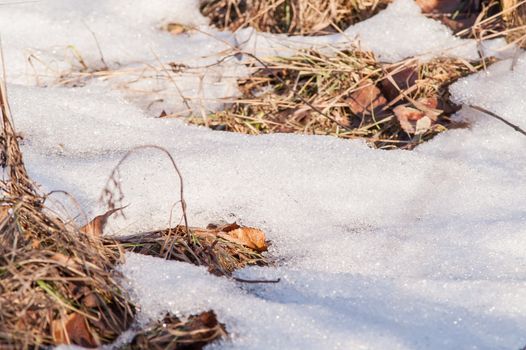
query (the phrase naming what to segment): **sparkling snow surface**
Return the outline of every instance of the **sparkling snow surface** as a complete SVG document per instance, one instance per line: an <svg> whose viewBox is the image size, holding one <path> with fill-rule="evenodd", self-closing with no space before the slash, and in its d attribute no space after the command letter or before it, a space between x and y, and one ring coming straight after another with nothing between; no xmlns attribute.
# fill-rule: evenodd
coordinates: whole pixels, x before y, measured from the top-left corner
<svg viewBox="0 0 526 350"><path fill-rule="evenodd" d="M30 172L45 190L62 189L74 195L90 217L105 211L97 200L110 171L127 151L138 145L155 144L171 151L183 173L190 223L197 227L220 219L263 228L273 243L269 254L277 258L276 267L248 268L237 273L245 279L282 278L279 284L243 285L208 274L204 268L131 254L122 268L135 301L141 306L141 319L155 318L167 310L184 315L214 308L232 338L211 348L244 349L518 349L526 344L526 156L526 138L502 123L466 107L456 117L472 121L471 129L447 131L411 152L370 150L363 142L323 137L292 135L249 136L186 126L176 119L155 119L110 85L98 82L82 88L39 88L27 56L33 53L59 71L71 68L71 44L91 66L101 63L92 30L109 65L113 67L133 66L141 62L174 61L190 65L214 62L233 44L260 54L268 54L269 42L292 46L292 40L309 45L344 45L340 35L311 39L256 34L250 29L228 34L209 28L198 10L197 1L53 1L1 6L0 15L1 31L9 78L9 95L17 129L24 137L23 150ZM473 42L454 38L446 28L418 13L412 0L398 0L386 10L345 32L387 60L443 52L469 58L477 53ZM109 233L124 234L168 226L171 206L179 199L178 180L165 156L155 151L143 150L130 157L121 170L127 218L111 220ZM456 101L484 107L526 128L526 54L520 56L511 72L512 60L505 60L476 75L458 81L451 89ZM213 77L200 86L212 97L235 96L235 77L247 74L241 63L234 59L214 68ZM201 31L174 37L157 30L168 19L199 27ZM192 92L199 80L177 77L182 89ZM49 83L57 72L45 69Z"/></svg>

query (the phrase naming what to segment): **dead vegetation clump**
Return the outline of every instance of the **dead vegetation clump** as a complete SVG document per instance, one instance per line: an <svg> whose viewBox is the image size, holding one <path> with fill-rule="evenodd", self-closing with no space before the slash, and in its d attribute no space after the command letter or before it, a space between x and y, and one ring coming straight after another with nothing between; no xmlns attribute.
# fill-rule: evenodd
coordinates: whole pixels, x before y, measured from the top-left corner
<svg viewBox="0 0 526 350"><path fill-rule="evenodd" d="M508 41L515 43L522 48L526 48L526 0L502 0L503 11L503 15L507 30L506 33Z"/></svg>
<svg viewBox="0 0 526 350"><path fill-rule="evenodd" d="M153 145L146 145L137 147L129 151L113 169L102 192L101 198L109 208L108 212L95 218L82 229L96 236L102 236L105 223L109 216L126 208L122 203L124 196L121 185L121 178L120 167L132 153L142 149L152 149L157 150L166 155L172 165L175 175L179 178L180 192L180 199L177 203L181 208L183 224L165 229L133 235L113 237L106 245L115 250L125 249L137 253L186 262L201 266L208 266L210 272L217 275L230 276L234 270L249 265L267 265L269 261L260 254L267 250L269 244L263 232L256 228L241 226L235 223L218 225L210 224L206 229L188 226L183 178L181 173L171 154L164 148Z"/></svg>
<svg viewBox="0 0 526 350"><path fill-rule="evenodd" d="M121 347L120 350L138 350L142 349L163 350L197 350L201 349L206 345L216 340L226 336L225 326L218 322L216 315L213 311L207 311L198 315L190 316L187 321L182 321L176 316L169 314L165 315L163 319L155 322L136 334L130 344Z"/></svg>
<svg viewBox="0 0 526 350"><path fill-rule="evenodd" d="M104 247L101 242L79 232L43 207L46 197L40 194L28 176L23 162L16 135L12 127L4 85L0 89L2 116L1 154L2 166L9 176L0 182L1 199L0 238L0 349L17 349L36 348L61 344L73 344L89 347L95 347L112 342L132 323L135 308L129 303L123 290L117 282L113 267L121 258L119 252Z"/></svg>
<svg viewBox="0 0 526 350"><path fill-rule="evenodd" d="M211 226L205 229L201 228L189 227L187 231L185 226L179 225L174 228L135 235L115 238L124 249L136 253L160 257L170 260L174 260L186 262L200 266L207 266L210 273L217 275L223 275L230 276L233 271L249 265L258 265L263 266L268 265L268 259L261 254L267 247L264 234L261 230L253 228L240 226L234 223L215 227Z"/></svg>
<svg viewBox="0 0 526 350"><path fill-rule="evenodd" d="M308 0L203 0L200 5L201 13L206 17L210 18L211 24L221 29L227 29L234 31L242 27L251 26L260 31L266 32L305 35L319 35L336 32L372 16L387 6L390 0L330 0L326 1Z"/></svg>
<svg viewBox="0 0 526 350"><path fill-rule="evenodd" d="M513 44L523 48L526 48L526 0L491 0L481 2L481 6L480 12L476 13L476 18L458 32L457 36L464 38L472 38L480 41L498 38L505 38L509 44Z"/></svg>
<svg viewBox="0 0 526 350"><path fill-rule="evenodd" d="M414 58L393 64L379 63L374 54L356 49L327 54L312 50L289 58L277 57L262 61L258 59L251 65L256 71L249 77L238 82L243 95L227 109L205 117L190 117L190 123L207 126L213 129L252 134L281 133L301 133L321 135L331 135L342 138L363 138L373 147L387 149L395 148L410 149L447 129L463 126L452 121L450 117L458 108L449 99L447 87L459 78L482 69L488 62L469 62L460 59L442 58L422 62Z"/></svg>

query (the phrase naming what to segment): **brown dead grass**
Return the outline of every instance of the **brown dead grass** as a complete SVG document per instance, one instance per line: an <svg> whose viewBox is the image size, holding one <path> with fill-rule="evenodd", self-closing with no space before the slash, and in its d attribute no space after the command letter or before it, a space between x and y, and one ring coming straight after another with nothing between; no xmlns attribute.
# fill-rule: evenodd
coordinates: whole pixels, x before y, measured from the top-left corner
<svg viewBox="0 0 526 350"><path fill-rule="evenodd" d="M504 20L506 24L507 32L507 38L509 42L514 42L523 48L526 48L526 1L522 0L502 0L503 16Z"/></svg>
<svg viewBox="0 0 526 350"><path fill-rule="evenodd" d="M227 335L226 330L224 325L218 322L216 315L212 310L198 315L190 316L185 322L173 315L169 314L165 315L163 319L155 322L136 334L130 344L121 347L120 350L160 349L167 350L198 350L203 348L210 343Z"/></svg>
<svg viewBox="0 0 526 350"><path fill-rule="evenodd" d="M178 226L174 228L129 236L115 238L123 248L132 252L160 257L170 260L182 261L201 266L207 266L210 273L217 275L223 275L230 276L233 271L250 265L266 266L270 261L259 252L245 246L222 237L219 230L190 227L188 235L185 226Z"/></svg>
<svg viewBox="0 0 526 350"><path fill-rule="evenodd" d="M475 22L472 26L461 31L457 35L464 38L473 38L479 40L485 40L497 38L505 38L510 44L514 44L526 49L526 0L491 0L483 3L484 5Z"/></svg>
<svg viewBox="0 0 526 350"><path fill-rule="evenodd" d="M118 274L113 271L114 264L121 259L120 252L106 248L100 241L82 234L45 208L46 197L39 193L27 174L11 119L4 85L0 83L2 134L0 140L2 166L9 175L0 182L2 214L0 218L0 349L24 349L70 343L88 347L94 347L111 342L131 325L135 308L129 303L123 290L117 282Z"/></svg>
<svg viewBox="0 0 526 350"><path fill-rule="evenodd" d="M275 57L254 63L255 71L250 77L239 81L242 97L225 110L205 117L193 117L188 120L191 124L205 125L213 129L251 134L282 133L301 133L333 136L350 139L359 138L365 139L373 147L385 149L399 148L410 149L447 129L463 126L451 121L450 116L458 108L449 101L447 86L461 77L476 72L485 66L482 62L471 62L449 58L434 59L426 63L413 59L393 64L384 64L378 61L373 54L356 49L328 54L313 51L306 52L290 58ZM439 114L436 123L422 135L411 135L404 131L393 112L394 106L403 105L425 110L419 102L433 97L438 102L433 111Z"/></svg>
<svg viewBox="0 0 526 350"><path fill-rule="evenodd" d="M242 27L251 26L260 31L276 33L307 35L319 35L337 31L370 17L387 6L390 0L329 0L325 1L311 0L205 0L200 2L203 15L210 18L212 24L219 28L234 31Z"/></svg>
<svg viewBox="0 0 526 350"><path fill-rule="evenodd" d="M321 35L341 31L354 24L364 20L374 15L387 6L392 0L330 0L326 1L306 0L201 0L201 11L204 16L209 18L211 24L219 28L234 31L240 28L250 26L261 32L281 33L299 35ZM455 1L415 0L427 16L439 20L456 32L465 30L470 31L472 26L496 15L501 18L497 21L501 31L524 25L524 11L516 6L523 0L487 0L479 1L461 0ZM165 29L176 34L186 31L182 26L175 24L170 24ZM495 29L495 23L491 26Z"/></svg>
<svg viewBox="0 0 526 350"><path fill-rule="evenodd" d="M261 32L281 33L299 35L320 35L342 31L351 25L367 19L386 7L392 0L330 0L326 1L308 0L202 0L201 5L201 13L210 19L211 24L221 29L235 30L250 26ZM472 1L467 0L451 1L417 0L418 4L426 15L442 22L460 36L474 38L482 40L493 37L504 37L511 43L526 47L526 0L494 0ZM177 34L187 31L184 27L170 22L164 29Z"/></svg>

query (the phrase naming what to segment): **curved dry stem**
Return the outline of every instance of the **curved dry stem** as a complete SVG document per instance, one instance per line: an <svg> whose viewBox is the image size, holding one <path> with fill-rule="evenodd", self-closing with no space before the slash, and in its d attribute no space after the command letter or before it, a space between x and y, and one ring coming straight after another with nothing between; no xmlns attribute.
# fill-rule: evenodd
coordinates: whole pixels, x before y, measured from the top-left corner
<svg viewBox="0 0 526 350"><path fill-rule="evenodd" d="M116 206L115 198L111 186L115 186L119 194L118 202L121 202L124 197L123 191L120 186L119 174L119 170L121 166L131 155L140 150L147 149L154 149L160 151L168 157L179 179L180 187L180 200L186 232L189 234L189 228L187 216L187 207L184 198L184 186L182 174L177 165L173 157L168 150L160 146L154 145L143 145L135 147L127 152L120 160L113 169L104 187L100 197L101 201L105 201L110 210L114 209Z"/></svg>

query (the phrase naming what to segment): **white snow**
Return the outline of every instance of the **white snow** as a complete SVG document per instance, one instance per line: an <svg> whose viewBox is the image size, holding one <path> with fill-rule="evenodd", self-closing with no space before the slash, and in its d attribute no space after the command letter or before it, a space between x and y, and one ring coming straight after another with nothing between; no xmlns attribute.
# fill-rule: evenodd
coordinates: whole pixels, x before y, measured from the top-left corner
<svg viewBox="0 0 526 350"><path fill-rule="evenodd" d="M526 85L523 80L526 75L526 55L523 54L515 59L502 61L494 64L488 72L474 75L460 81L450 88L453 93L457 102L468 104L476 105L492 111L523 128L526 129L526 104L522 100L521 96L526 96Z"/></svg>
<svg viewBox="0 0 526 350"><path fill-rule="evenodd" d="M93 64L101 64L93 38L82 22L87 22L99 41L108 65L136 68L141 63L175 61L193 66L207 64L231 53L230 46L251 30L222 34L205 26L194 1L123 2L125 1L52 1L0 7L1 32L9 76L9 95L17 129L24 136L23 151L29 171L45 190L62 189L72 193L90 217L105 210L97 200L111 170L127 151L139 145L154 144L170 150L183 173L190 225L199 226L221 219L263 228L273 243L269 254L277 258L277 266L248 268L237 273L248 279L282 278L279 284L241 285L228 279L211 276L203 268L131 254L122 268L134 298L141 307L141 319L155 318L167 310L183 315L213 308L230 333L231 338L210 348L238 349L518 349L526 344L526 199L524 137L499 121L465 107L456 117L472 121L470 129L450 130L411 152L370 150L363 142L323 137L292 135L247 136L187 126L174 119L153 119L140 103L101 81L82 88L42 88L27 74L26 52L33 51L65 70L64 49L72 44ZM473 42L456 39L441 25L420 15L411 0L398 0L384 12L347 30L347 34L359 35L362 43L387 60L439 52L472 55ZM122 234L167 227L171 207L179 198L178 180L166 157L156 150L141 150L127 160L120 174L128 206L125 219L113 219L108 232ZM505 60L476 75L460 80L451 88L456 101L484 107L525 128L526 53L521 55L510 72L511 60ZM235 96L235 78L246 73L240 61L233 59L202 73L208 77L175 76L179 85L188 94L204 94L205 108L220 108L217 98ZM169 18L199 27L201 31L174 38L156 29ZM175 95L165 94L176 108L186 109ZM259 35L280 42L306 39ZM315 40L336 45L337 38L332 36Z"/></svg>

